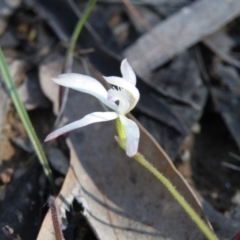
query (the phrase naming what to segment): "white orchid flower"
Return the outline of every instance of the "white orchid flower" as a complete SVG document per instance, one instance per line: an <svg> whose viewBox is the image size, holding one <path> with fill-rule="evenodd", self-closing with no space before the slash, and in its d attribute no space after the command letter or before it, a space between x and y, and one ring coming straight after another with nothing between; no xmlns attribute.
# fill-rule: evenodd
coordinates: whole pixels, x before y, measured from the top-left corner
<svg viewBox="0 0 240 240"><path fill-rule="evenodd" d="M85 75L72 73L67 74L63 74L52 80L60 85L67 87L86 93L93 95L97 98L108 107L115 111L103 112L95 112L87 115L81 119L67 125L61 128L54 131L46 137L45 141L48 141L59 136L60 135L72 130L94 123L107 121L119 118L122 125L124 129L126 140L126 154L131 157L137 153L139 141L140 134L139 129L136 123L124 116L129 112L135 107L139 99L140 95L138 89L135 87L136 83L136 76L132 68L129 64L125 58L121 64L121 68L122 78L118 77L103 77L109 84L114 85L111 89L107 91L100 82L93 78Z"/></svg>

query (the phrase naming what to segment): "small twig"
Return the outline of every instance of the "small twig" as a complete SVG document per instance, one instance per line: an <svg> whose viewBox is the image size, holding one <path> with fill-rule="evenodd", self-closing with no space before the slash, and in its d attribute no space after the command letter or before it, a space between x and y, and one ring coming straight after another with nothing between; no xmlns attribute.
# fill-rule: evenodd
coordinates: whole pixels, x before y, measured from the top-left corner
<svg viewBox="0 0 240 240"><path fill-rule="evenodd" d="M221 163L222 166L229 168L233 170L240 171L240 167L237 166L233 164L223 161Z"/></svg>
<svg viewBox="0 0 240 240"><path fill-rule="evenodd" d="M221 163L222 166L229 168L233 170L240 171L240 167L235 165L234 164L223 161ZM230 152L229 155L230 156L235 159L239 161L240 161L240 156L234 153Z"/></svg>
<svg viewBox="0 0 240 240"><path fill-rule="evenodd" d="M55 233L56 240L62 240L64 239L63 234L61 228L60 220L60 216L58 214L58 210L55 199L53 196L50 196L48 200L48 204L50 209L52 220L53 225Z"/></svg>

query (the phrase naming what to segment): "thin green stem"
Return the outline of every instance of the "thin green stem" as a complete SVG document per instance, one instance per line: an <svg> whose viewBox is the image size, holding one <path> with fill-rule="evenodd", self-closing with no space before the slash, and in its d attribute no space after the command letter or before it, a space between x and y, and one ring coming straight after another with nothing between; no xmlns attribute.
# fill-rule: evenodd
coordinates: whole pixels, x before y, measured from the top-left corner
<svg viewBox="0 0 240 240"><path fill-rule="evenodd" d="M118 119L117 117L116 122L116 127L118 135L120 138L121 139L125 141L126 138L125 131L122 124L119 117Z"/></svg>
<svg viewBox="0 0 240 240"><path fill-rule="evenodd" d="M41 145L39 140L33 127L30 120L25 108L20 98L13 80L10 74L4 55L1 48L0 49L0 68L3 79L8 90L14 105L23 124L29 137L32 144L45 173L51 184L53 191L55 191L54 183L53 178L52 172L49 166L48 162Z"/></svg>
<svg viewBox="0 0 240 240"><path fill-rule="evenodd" d="M70 72L71 66L72 66L73 56L74 49L78 38L85 23L91 11L95 4L96 4L97 0L90 0L83 13L81 19L80 17L76 25L73 33L71 37L69 46L67 50L66 56L66 60L64 64L64 72Z"/></svg>
<svg viewBox="0 0 240 240"><path fill-rule="evenodd" d="M176 189L168 179L154 167L144 158L144 156L139 153L138 153L133 156L134 159L150 172L164 185L173 196L186 212L192 219L207 238L207 239L212 240L216 240L217 238L214 234L205 223L194 210L186 201L183 197ZM123 140L119 138L116 139L121 148L125 150L125 140Z"/></svg>
<svg viewBox="0 0 240 240"><path fill-rule="evenodd" d="M216 236L214 234L199 216L194 210L185 200L168 179L166 178L144 158L144 156L138 153L133 157L138 163L139 163L153 174L157 179L161 181L178 202L187 213L198 226L205 235L209 240L216 240Z"/></svg>

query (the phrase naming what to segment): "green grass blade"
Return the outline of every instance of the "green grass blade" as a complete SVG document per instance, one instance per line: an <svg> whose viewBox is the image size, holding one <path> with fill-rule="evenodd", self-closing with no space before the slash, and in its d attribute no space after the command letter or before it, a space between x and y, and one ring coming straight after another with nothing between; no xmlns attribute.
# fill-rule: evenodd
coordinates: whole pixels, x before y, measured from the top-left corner
<svg viewBox="0 0 240 240"><path fill-rule="evenodd" d="M18 93L14 82L11 76L3 53L1 47L0 48L0 71L8 91L19 116L23 124L33 146L37 156L41 164L46 175L49 180L54 192L54 184L52 172L49 166L48 162L36 133L32 125L26 110L20 98Z"/></svg>
<svg viewBox="0 0 240 240"><path fill-rule="evenodd" d="M90 0L84 11L82 15L79 19L74 29L73 33L71 37L69 46L67 50L64 66L64 72L71 72L71 68L72 62L73 54L77 40L87 19L93 8L97 2L97 0Z"/></svg>

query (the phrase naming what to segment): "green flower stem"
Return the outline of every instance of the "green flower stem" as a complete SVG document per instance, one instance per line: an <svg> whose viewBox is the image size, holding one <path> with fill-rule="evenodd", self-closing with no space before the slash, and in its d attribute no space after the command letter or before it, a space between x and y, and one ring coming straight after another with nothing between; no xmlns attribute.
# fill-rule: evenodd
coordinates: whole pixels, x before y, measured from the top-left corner
<svg viewBox="0 0 240 240"><path fill-rule="evenodd" d="M198 215L194 210L185 200L168 179L166 178L144 158L144 156L138 153L133 157L133 158L144 167L148 170L160 181L161 181L178 202L187 213L197 225L209 240L215 240L217 239L215 235L214 234L205 223Z"/></svg>
<svg viewBox="0 0 240 240"><path fill-rule="evenodd" d="M144 156L139 153L138 153L133 156L133 158L140 164L154 175L168 190L182 207L186 212L192 219L207 238L207 239L212 240L216 240L217 238L215 235L209 228L206 224L199 216L194 210L185 200L182 195L181 195L167 178L163 176L163 174L158 171L155 167L153 167L151 163L146 160ZM125 144L125 139L124 137L123 139L121 134L119 134L119 138L116 138L117 141L121 148L125 150L126 149ZM121 132L121 128L123 128L123 126L118 127L121 123L118 119L117 122L117 133Z"/></svg>
<svg viewBox="0 0 240 240"><path fill-rule="evenodd" d="M51 184L53 190L55 193L55 189L52 172L49 166L48 162L36 133L32 125L26 110L20 98L13 80L10 74L4 55L1 48L0 49L0 68L3 79L8 90L14 105L23 124L29 137L32 144L40 162L46 175L48 179Z"/></svg>
<svg viewBox="0 0 240 240"><path fill-rule="evenodd" d="M73 33L70 40L70 44L67 50L64 66L64 72L72 72L70 71L72 64L73 58L73 54L76 43L78 38L85 23L91 11L95 4L96 4L97 0L90 0L83 13L81 19L80 17L76 25Z"/></svg>
<svg viewBox="0 0 240 240"><path fill-rule="evenodd" d="M122 124L119 117L118 119L117 117L116 122L116 127L118 135L122 141L123 139L124 143L126 139L125 131Z"/></svg>

